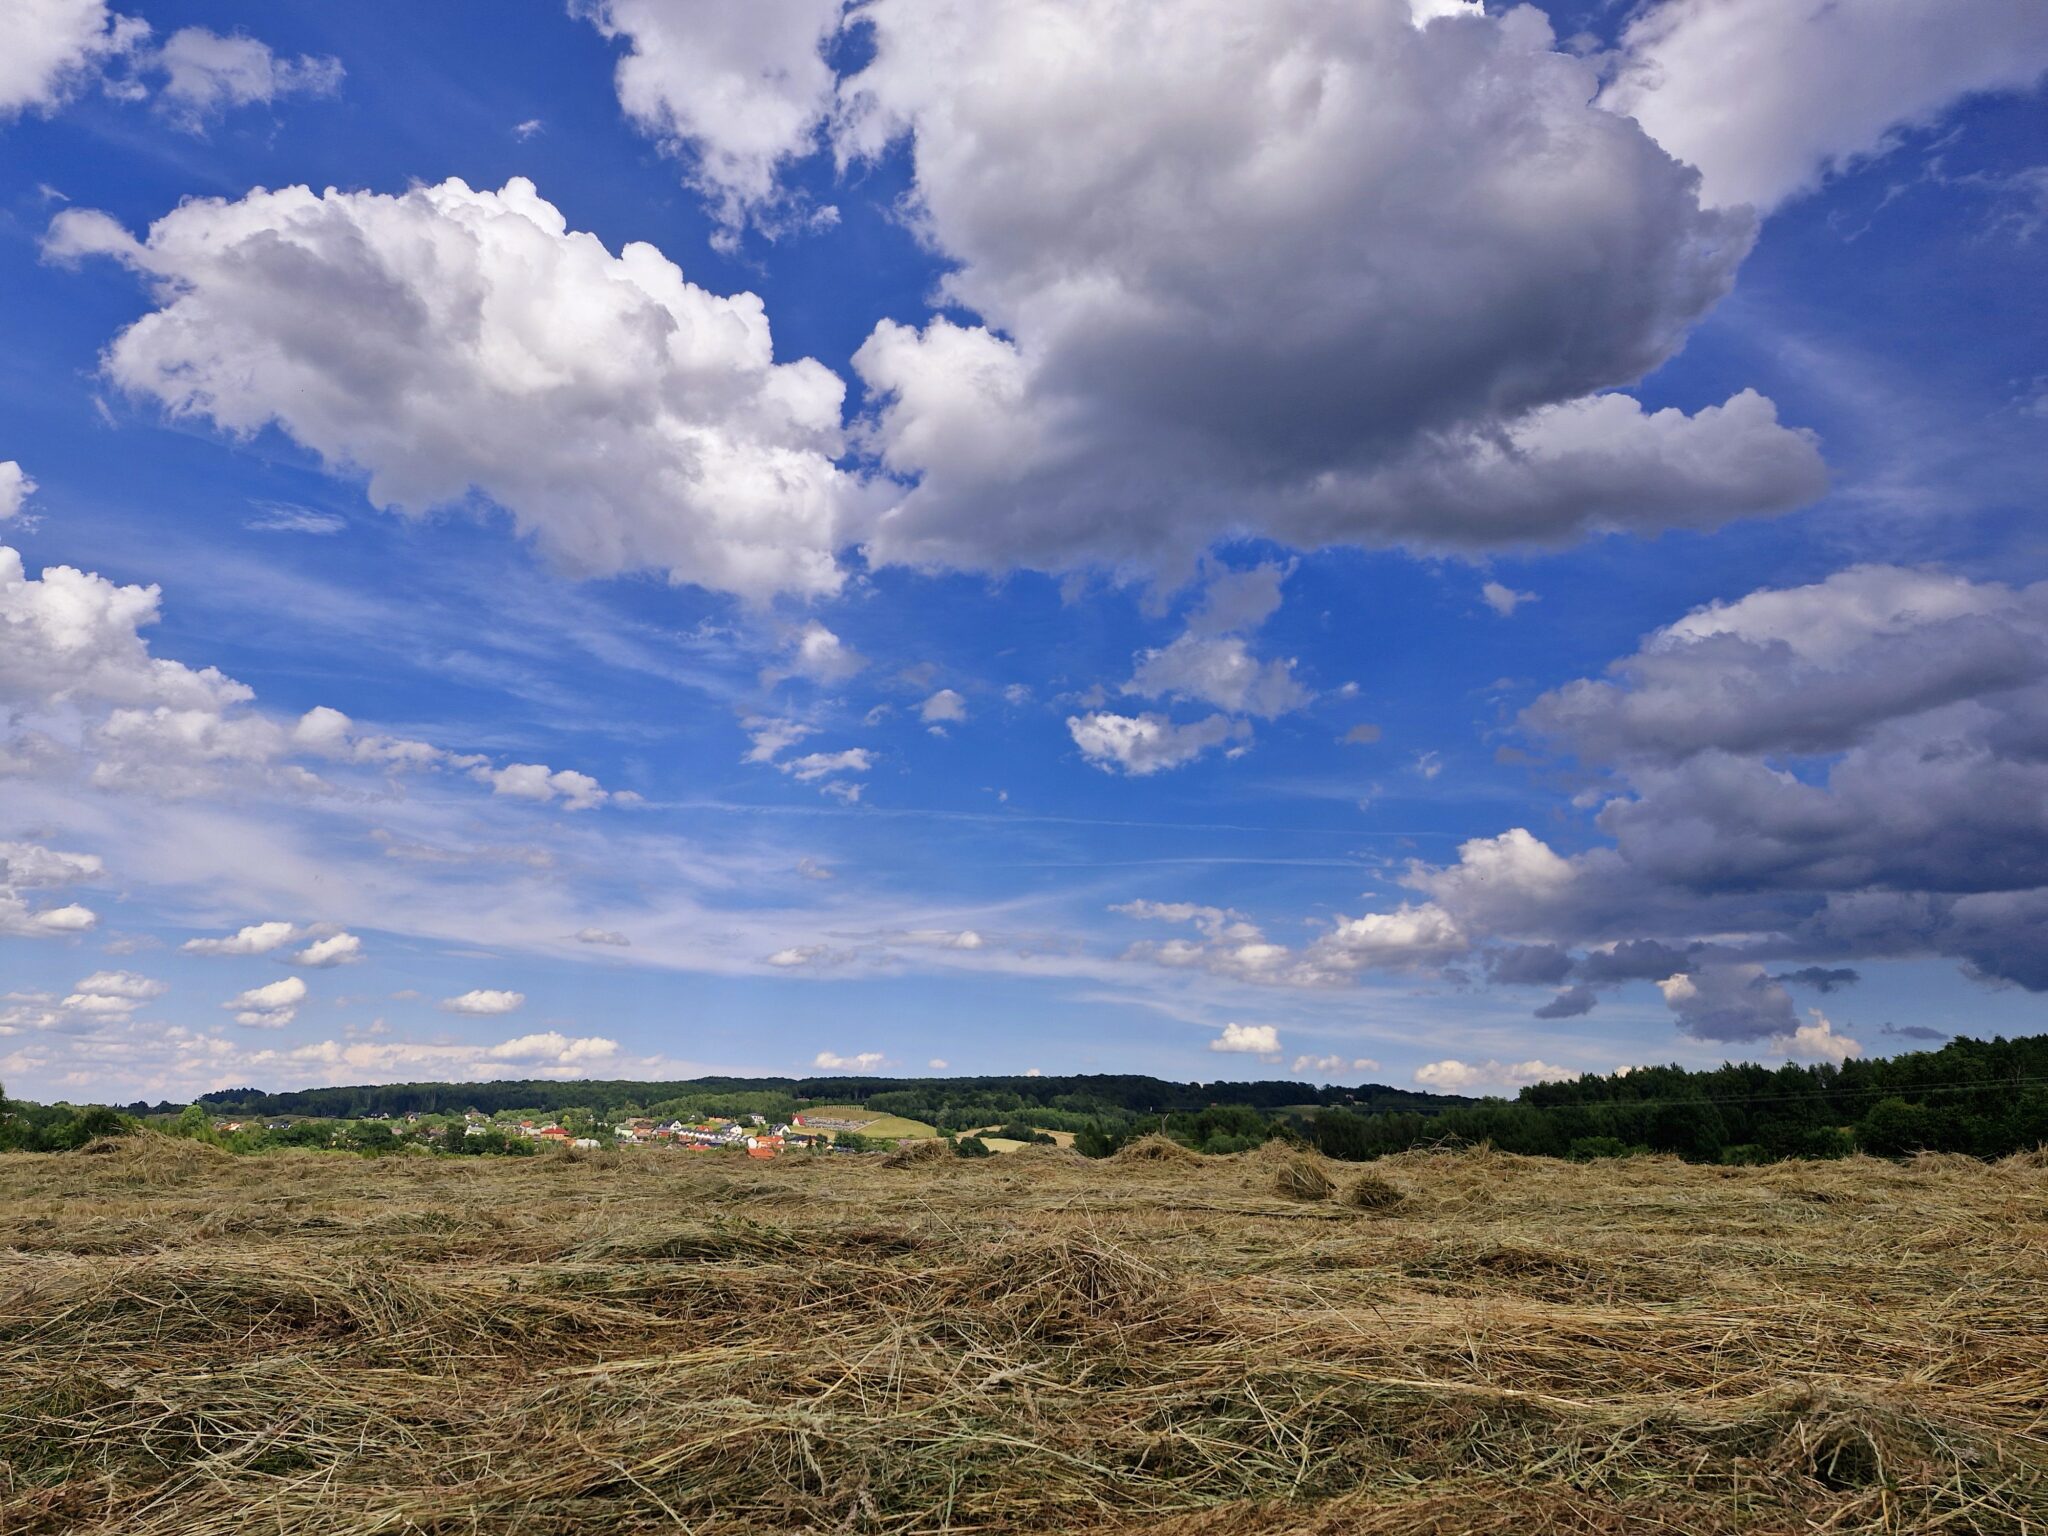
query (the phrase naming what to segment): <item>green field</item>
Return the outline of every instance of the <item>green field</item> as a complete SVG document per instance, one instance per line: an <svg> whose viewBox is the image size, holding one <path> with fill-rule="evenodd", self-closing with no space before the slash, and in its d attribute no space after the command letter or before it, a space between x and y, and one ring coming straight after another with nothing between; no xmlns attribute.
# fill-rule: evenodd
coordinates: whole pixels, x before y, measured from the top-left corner
<svg viewBox="0 0 2048 1536"><path fill-rule="evenodd" d="M860 1135L893 1140L932 1138L939 1136L937 1128L925 1122L898 1116L877 1114L853 1105L809 1107L801 1111L806 1120L817 1118L860 1122Z"/></svg>

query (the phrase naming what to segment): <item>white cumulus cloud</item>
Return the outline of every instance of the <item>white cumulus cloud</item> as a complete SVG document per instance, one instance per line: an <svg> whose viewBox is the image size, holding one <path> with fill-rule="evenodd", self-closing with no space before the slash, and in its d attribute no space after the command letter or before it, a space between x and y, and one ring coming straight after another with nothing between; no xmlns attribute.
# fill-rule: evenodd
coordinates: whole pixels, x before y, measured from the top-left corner
<svg viewBox="0 0 2048 1536"><path fill-rule="evenodd" d="M1178 724L1157 711L1128 716L1102 710L1067 718L1068 732L1086 760L1105 771L1118 771L1136 778L1187 765L1212 749L1230 743L1248 743L1251 731L1246 722L1218 714L1190 724Z"/></svg>
<svg viewBox="0 0 2048 1536"><path fill-rule="evenodd" d="M246 956L270 953L293 941L298 933L297 925L286 921L269 921L245 926L232 935L215 938L199 938L185 941L181 947L188 953L216 956Z"/></svg>
<svg viewBox="0 0 2048 1536"><path fill-rule="evenodd" d="M359 937L343 932L319 938L289 957L289 963L306 968L329 968L357 962L363 957L363 946Z"/></svg>
<svg viewBox="0 0 2048 1536"><path fill-rule="evenodd" d="M884 1060L884 1053L869 1051L845 1056L825 1049L816 1055L812 1064L815 1069L830 1071L872 1072L881 1066Z"/></svg>
<svg viewBox="0 0 2048 1536"><path fill-rule="evenodd" d="M1281 1052L1281 1044L1275 1025L1249 1025L1232 1022L1226 1024L1219 1035L1207 1043L1211 1052L1252 1054L1277 1060Z"/></svg>
<svg viewBox="0 0 2048 1536"><path fill-rule="evenodd" d="M1491 1059L1478 1062L1446 1059L1426 1064L1414 1072L1414 1081L1420 1086L1449 1093L1506 1093L1534 1083L1575 1079L1579 1074L1567 1068L1551 1065L1535 1059L1510 1064Z"/></svg>
<svg viewBox="0 0 2048 1536"><path fill-rule="evenodd" d="M524 1005L526 999L523 993L511 990L487 989L473 989L460 995L444 999L439 1006L445 1012L469 1015L501 1015L515 1011Z"/></svg>
<svg viewBox="0 0 2048 1536"><path fill-rule="evenodd" d="M484 494L568 567L597 574L642 569L748 596L836 591L843 578L835 560L853 487L834 462L841 449L842 381L816 362L776 363L764 308L754 295L719 296L693 284L653 246L633 242L614 255L593 235L573 231L528 180L492 192L454 180L393 195L295 187L183 203L136 240L104 213L69 209L54 220L45 248L56 259L112 255L147 281L156 307L115 339L103 364L120 387L240 437L274 425L337 469L365 474L372 503L415 514Z"/></svg>
<svg viewBox="0 0 2048 1536"><path fill-rule="evenodd" d="M1893 148L1899 130L1933 124L1959 99L1978 92L2026 89L2048 70L2048 7L2024 0L1662 0L1636 10L1624 32L1617 73L1601 103L1636 118L1667 150L1703 171L1706 197L1713 202L1771 207L1817 185L1826 174Z"/></svg>
<svg viewBox="0 0 2048 1536"><path fill-rule="evenodd" d="M258 1028L281 1028L293 1022L298 1008L308 994L306 983L296 975L264 985L248 989L223 1003L222 1007L234 1013L236 1024Z"/></svg>

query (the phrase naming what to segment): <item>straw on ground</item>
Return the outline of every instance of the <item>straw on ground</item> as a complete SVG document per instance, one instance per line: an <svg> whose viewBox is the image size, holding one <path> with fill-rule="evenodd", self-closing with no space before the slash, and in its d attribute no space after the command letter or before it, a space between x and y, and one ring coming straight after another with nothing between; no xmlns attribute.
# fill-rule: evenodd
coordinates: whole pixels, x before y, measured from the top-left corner
<svg viewBox="0 0 2048 1536"><path fill-rule="evenodd" d="M2048 1173L2034 1160L1829 1163L1731 1170L1644 1159L1581 1165L1473 1153L1409 1154L1374 1165L1388 1189L1308 1201L1280 1192L1273 1156L1183 1160L1155 1149L1097 1164L1043 1146L985 1160L729 1159L627 1153L514 1161L278 1154L240 1159L150 1137L102 1154L0 1158L0 1529L6 1536L459 1533L1107 1531L1120 1533L2042 1531L2048 1507Z"/></svg>

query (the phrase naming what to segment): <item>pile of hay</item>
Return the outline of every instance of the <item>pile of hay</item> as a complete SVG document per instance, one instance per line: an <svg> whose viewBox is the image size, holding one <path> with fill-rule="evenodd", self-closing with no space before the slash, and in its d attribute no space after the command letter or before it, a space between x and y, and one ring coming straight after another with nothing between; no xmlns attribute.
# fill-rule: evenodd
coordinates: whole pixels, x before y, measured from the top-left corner
<svg viewBox="0 0 2048 1536"><path fill-rule="evenodd" d="M1201 1155L1163 1135L1154 1133L1137 1139L1117 1150L1108 1160L1112 1165L1151 1164L1199 1168L1203 1162Z"/></svg>
<svg viewBox="0 0 2048 1536"><path fill-rule="evenodd" d="M1107 1160L947 1160L947 1177L907 1177L867 1158L722 1159L649 1150L594 1161L185 1155L175 1182L136 1182L124 1154L0 1157L0 1536L633 1536L660 1531L1109 1533L1113 1536L1453 1536L1968 1532L2022 1536L2048 1512L2048 1184L2026 1160L1714 1169L1649 1158L1580 1165L1477 1153L1418 1153L1350 1171L1286 1148L1217 1159L1154 1141ZM1384 1225L1273 1197L1273 1182L1297 1167L1340 1182L1343 1205L1402 1213Z"/></svg>
<svg viewBox="0 0 2048 1536"><path fill-rule="evenodd" d="M1285 1198L1303 1201L1326 1200L1336 1191L1336 1184L1318 1161L1307 1156L1293 1155L1280 1162L1273 1175L1272 1185L1274 1192Z"/></svg>
<svg viewBox="0 0 2048 1536"><path fill-rule="evenodd" d="M1356 1209L1377 1211L1389 1210L1402 1204L1407 1197L1399 1187L1376 1173L1367 1172L1358 1175L1345 1185L1342 1196L1343 1203Z"/></svg>
<svg viewBox="0 0 2048 1536"><path fill-rule="evenodd" d="M880 1159L881 1166L889 1168L910 1167L944 1160L953 1156L953 1148L942 1139L921 1139L905 1142Z"/></svg>

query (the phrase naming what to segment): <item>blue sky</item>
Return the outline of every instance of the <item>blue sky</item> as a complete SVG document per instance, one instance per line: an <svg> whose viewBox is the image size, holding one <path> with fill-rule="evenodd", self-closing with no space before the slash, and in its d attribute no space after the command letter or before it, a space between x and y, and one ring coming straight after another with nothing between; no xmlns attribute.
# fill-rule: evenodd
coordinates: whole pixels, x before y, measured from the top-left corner
<svg viewBox="0 0 2048 1536"><path fill-rule="evenodd" d="M2037 526L2048 426L2048 146L2042 135L2048 16L2018 0L1892 0L1860 9L1746 0L1508 9L1443 0L1201 0L1170 18L1137 0L999 0L966 24L937 0L653 0L396 8L0 1L0 410L0 695L0 1081L26 1097L179 1097L214 1087L554 1073L1147 1071L1184 1079L1281 1075L1484 1090L1644 1061L1823 1060L2041 1026L2048 945L2048 552Z"/></svg>

